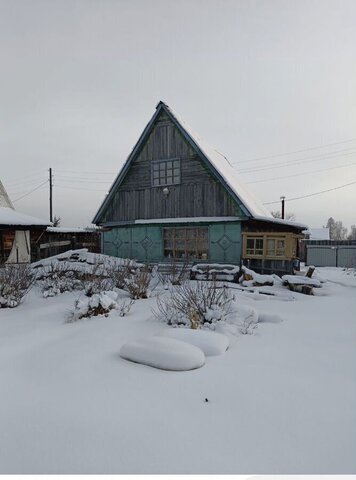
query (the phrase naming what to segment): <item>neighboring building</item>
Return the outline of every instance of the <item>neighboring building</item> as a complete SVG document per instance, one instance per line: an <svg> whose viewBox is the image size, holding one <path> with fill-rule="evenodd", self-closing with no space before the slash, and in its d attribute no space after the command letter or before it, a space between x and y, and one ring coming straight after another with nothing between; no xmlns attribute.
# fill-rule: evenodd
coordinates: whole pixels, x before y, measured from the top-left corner
<svg viewBox="0 0 356 480"><path fill-rule="evenodd" d="M86 248L89 252L100 253L101 247L100 229L88 227L84 228L76 227L47 227L47 228L40 237L36 240L36 260L38 260L62 253L68 250Z"/></svg>
<svg viewBox="0 0 356 480"><path fill-rule="evenodd" d="M224 156L201 140L169 106L160 101L155 112L121 170L92 222L103 227L103 253L116 256L132 258L145 262L164 262L173 259L200 262L238 264L242 260L253 268L265 272L292 271L292 265L298 257L298 240L306 226L297 223L274 218L240 183L232 166Z"/></svg>
<svg viewBox="0 0 356 480"><path fill-rule="evenodd" d="M44 220L24 214L15 211L12 203L0 181L0 264L7 263L27 263L31 261L31 253L33 252L36 239L42 234L50 223Z"/></svg>

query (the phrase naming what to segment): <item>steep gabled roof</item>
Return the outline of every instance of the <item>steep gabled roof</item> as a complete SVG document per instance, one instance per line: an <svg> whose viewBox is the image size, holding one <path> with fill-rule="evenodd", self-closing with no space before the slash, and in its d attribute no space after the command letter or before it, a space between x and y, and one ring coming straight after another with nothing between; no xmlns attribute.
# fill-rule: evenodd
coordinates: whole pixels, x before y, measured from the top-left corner
<svg viewBox="0 0 356 480"><path fill-rule="evenodd" d="M147 125L119 173L110 189L108 194L95 216L93 223L98 223L102 214L111 200L113 196L122 182L132 162L151 132L158 116L163 110L171 120L191 146L198 154L212 174L217 178L236 201L246 216L254 219L286 224L299 228L307 228L304 225L273 218L271 214L247 188L241 184L234 169L225 156L209 145L197 135L185 121L170 107L165 103L160 101L156 107L156 111Z"/></svg>

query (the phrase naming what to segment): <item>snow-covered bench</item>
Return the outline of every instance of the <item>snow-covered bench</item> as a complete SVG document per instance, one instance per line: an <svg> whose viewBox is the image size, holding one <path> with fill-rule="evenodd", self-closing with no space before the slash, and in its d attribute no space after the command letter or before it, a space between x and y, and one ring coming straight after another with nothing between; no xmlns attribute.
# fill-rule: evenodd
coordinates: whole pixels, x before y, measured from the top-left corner
<svg viewBox="0 0 356 480"><path fill-rule="evenodd" d="M190 280L209 280L228 281L237 283L238 281L240 269L239 266L228 264L196 264L191 267L190 272Z"/></svg>

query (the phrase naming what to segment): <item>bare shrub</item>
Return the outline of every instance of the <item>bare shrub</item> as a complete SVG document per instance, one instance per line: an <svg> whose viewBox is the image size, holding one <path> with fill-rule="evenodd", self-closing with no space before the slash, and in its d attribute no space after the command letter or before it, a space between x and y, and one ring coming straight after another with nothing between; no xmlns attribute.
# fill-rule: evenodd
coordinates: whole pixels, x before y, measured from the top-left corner
<svg viewBox="0 0 356 480"><path fill-rule="evenodd" d="M135 302L135 300L131 298L129 301L124 300L118 307L119 315L119 316L123 317L127 315L130 312L131 308Z"/></svg>
<svg viewBox="0 0 356 480"><path fill-rule="evenodd" d="M111 264L100 263L98 262L92 266L90 270L86 271L84 270L81 275L81 287L84 291L86 296L91 297L96 294L100 294L100 292L112 290L113 286L113 281L110 275Z"/></svg>
<svg viewBox="0 0 356 480"><path fill-rule="evenodd" d="M255 320L250 317L248 317L242 321L238 326L239 333L243 334L244 335L252 335L256 329L257 328L257 324Z"/></svg>
<svg viewBox="0 0 356 480"><path fill-rule="evenodd" d="M127 290L131 298L135 300L148 298L150 292L149 289L151 281L151 273L148 267L146 267L142 270L138 270L133 273L130 273L125 280L125 290Z"/></svg>
<svg viewBox="0 0 356 480"><path fill-rule="evenodd" d="M18 306L24 297L32 287L35 279L35 276L30 265L26 264L15 264L13 265L5 265L0 268L0 307L8 307L12 308Z"/></svg>
<svg viewBox="0 0 356 480"><path fill-rule="evenodd" d="M99 294L95 294L90 297L85 296L83 299L77 299L75 303L74 309L71 313L66 323L72 323L78 320L85 318L89 318L100 315L108 316L111 310L117 308L116 296L115 292L103 292Z"/></svg>
<svg viewBox="0 0 356 480"><path fill-rule="evenodd" d="M83 288L82 287L81 278L81 272L74 270L68 262L61 262L55 261L38 270L36 279L41 288L42 293L44 297L50 297L58 294Z"/></svg>
<svg viewBox="0 0 356 480"><path fill-rule="evenodd" d="M171 263L163 265L162 269L158 268L157 273L159 279L161 283L165 286L171 285L176 286L182 285L183 282L189 279L190 272L189 271L189 263L186 259L183 264L178 262L174 259L171 259Z"/></svg>
<svg viewBox="0 0 356 480"><path fill-rule="evenodd" d="M156 315L163 317L168 324L186 324L195 329L200 327L205 323L213 324L217 321L224 320L230 311L231 304L234 298L226 286L221 286L216 282L196 281L192 282L186 281L180 286L174 288L170 288L168 295L157 298L157 310Z"/></svg>
<svg viewBox="0 0 356 480"><path fill-rule="evenodd" d="M135 267L133 261L128 260L121 265L116 265L112 263L107 265L106 264L106 269L108 276L112 279L113 285L116 288L122 289L126 289L126 283L132 276L136 274L139 269Z"/></svg>

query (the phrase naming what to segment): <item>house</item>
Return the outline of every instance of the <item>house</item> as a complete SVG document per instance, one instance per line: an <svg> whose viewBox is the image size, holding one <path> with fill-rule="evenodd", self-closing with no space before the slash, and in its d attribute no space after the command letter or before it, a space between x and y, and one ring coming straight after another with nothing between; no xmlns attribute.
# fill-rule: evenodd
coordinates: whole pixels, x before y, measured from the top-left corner
<svg viewBox="0 0 356 480"><path fill-rule="evenodd" d="M50 222L15 211L14 207L3 185L0 180L0 265L4 263L26 263L31 261L31 255L35 247L35 241L46 229Z"/></svg>
<svg viewBox="0 0 356 480"><path fill-rule="evenodd" d="M220 153L204 142L168 105L161 101L119 173L110 190L95 216L93 223L103 227L103 253L115 256L133 258L143 262L162 262L188 259L193 262L225 263L238 264L242 260L252 268L262 272L290 272L298 255L298 240L306 226L298 223L273 218L269 211L242 185L229 161Z"/></svg>

